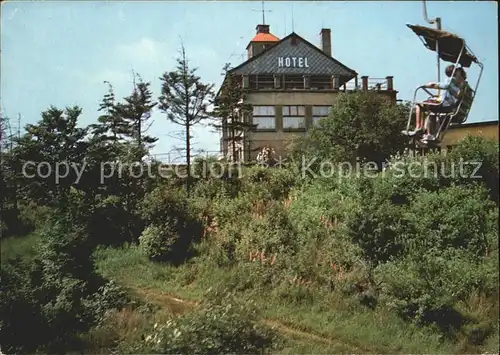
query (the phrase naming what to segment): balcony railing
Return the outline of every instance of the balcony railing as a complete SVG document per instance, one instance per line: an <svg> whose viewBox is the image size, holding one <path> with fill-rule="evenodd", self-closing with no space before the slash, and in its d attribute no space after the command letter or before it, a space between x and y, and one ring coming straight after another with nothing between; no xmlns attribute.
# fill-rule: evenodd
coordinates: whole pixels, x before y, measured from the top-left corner
<svg viewBox="0 0 500 355"><path fill-rule="evenodd" d="M384 78L372 78L365 76L350 81L335 89L336 81L332 76L311 76L311 77L300 75L282 75L275 77L271 75L249 75L244 80L244 88L246 83L248 89L252 90L329 90L352 91L360 90L369 91L393 91L393 77L389 76Z"/></svg>
<svg viewBox="0 0 500 355"><path fill-rule="evenodd" d="M381 78L377 78L361 77L361 80L358 80L357 84L353 79L340 89L342 90L349 91L359 90L374 91L393 91L393 86L392 77Z"/></svg>

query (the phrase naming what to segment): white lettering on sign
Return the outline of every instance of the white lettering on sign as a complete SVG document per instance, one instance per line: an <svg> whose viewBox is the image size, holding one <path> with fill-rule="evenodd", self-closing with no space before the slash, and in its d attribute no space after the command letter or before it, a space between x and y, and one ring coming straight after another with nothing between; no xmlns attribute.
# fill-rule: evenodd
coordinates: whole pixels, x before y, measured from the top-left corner
<svg viewBox="0 0 500 355"><path fill-rule="evenodd" d="M278 57L278 67L281 68L285 67L288 68L309 68L308 62L308 58L306 57Z"/></svg>

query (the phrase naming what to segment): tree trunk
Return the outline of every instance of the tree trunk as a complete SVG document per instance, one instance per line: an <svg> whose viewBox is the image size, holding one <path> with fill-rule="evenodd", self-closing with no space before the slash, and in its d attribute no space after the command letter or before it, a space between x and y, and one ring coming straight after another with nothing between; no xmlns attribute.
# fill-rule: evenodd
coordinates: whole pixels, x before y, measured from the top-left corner
<svg viewBox="0 0 500 355"><path fill-rule="evenodd" d="M189 197L190 187L191 172L190 151L190 126L188 122L186 125L186 153L187 171L186 190Z"/></svg>
<svg viewBox="0 0 500 355"><path fill-rule="evenodd" d="M236 160L236 152L235 139L235 135L234 120L233 123L231 126L232 144L232 152L233 162L237 161Z"/></svg>

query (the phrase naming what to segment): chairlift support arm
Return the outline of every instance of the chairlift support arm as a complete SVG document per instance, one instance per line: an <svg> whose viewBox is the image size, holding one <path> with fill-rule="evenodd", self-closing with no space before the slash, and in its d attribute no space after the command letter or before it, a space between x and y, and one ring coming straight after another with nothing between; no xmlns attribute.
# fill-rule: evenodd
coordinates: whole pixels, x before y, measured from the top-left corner
<svg viewBox="0 0 500 355"><path fill-rule="evenodd" d="M441 24L441 18L439 17L434 18L436 19L429 19L427 12L426 2L427 1L423 0L423 13L425 21L430 24L436 24L436 28L440 31L442 27ZM439 48L437 44L436 43L437 61L437 81L440 82L440 67Z"/></svg>

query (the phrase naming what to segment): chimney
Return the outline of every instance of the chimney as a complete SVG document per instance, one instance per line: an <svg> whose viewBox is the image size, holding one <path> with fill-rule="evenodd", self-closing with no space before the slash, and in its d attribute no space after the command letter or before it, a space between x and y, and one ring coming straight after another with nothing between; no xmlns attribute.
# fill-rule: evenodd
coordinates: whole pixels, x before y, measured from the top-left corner
<svg viewBox="0 0 500 355"><path fill-rule="evenodd" d="M368 89L368 76L363 76L361 77L362 81L362 89L363 91L367 91Z"/></svg>
<svg viewBox="0 0 500 355"><path fill-rule="evenodd" d="M257 24L256 30L257 34L262 33L270 33L270 26L268 25L263 24L259 24L258 26Z"/></svg>
<svg viewBox="0 0 500 355"><path fill-rule="evenodd" d="M323 28L321 31L322 51L327 55L331 57L332 56L331 39L331 30L329 29Z"/></svg>
<svg viewBox="0 0 500 355"><path fill-rule="evenodd" d="M387 81L387 89L388 91L392 91L393 89L393 76L388 76L386 77Z"/></svg>

